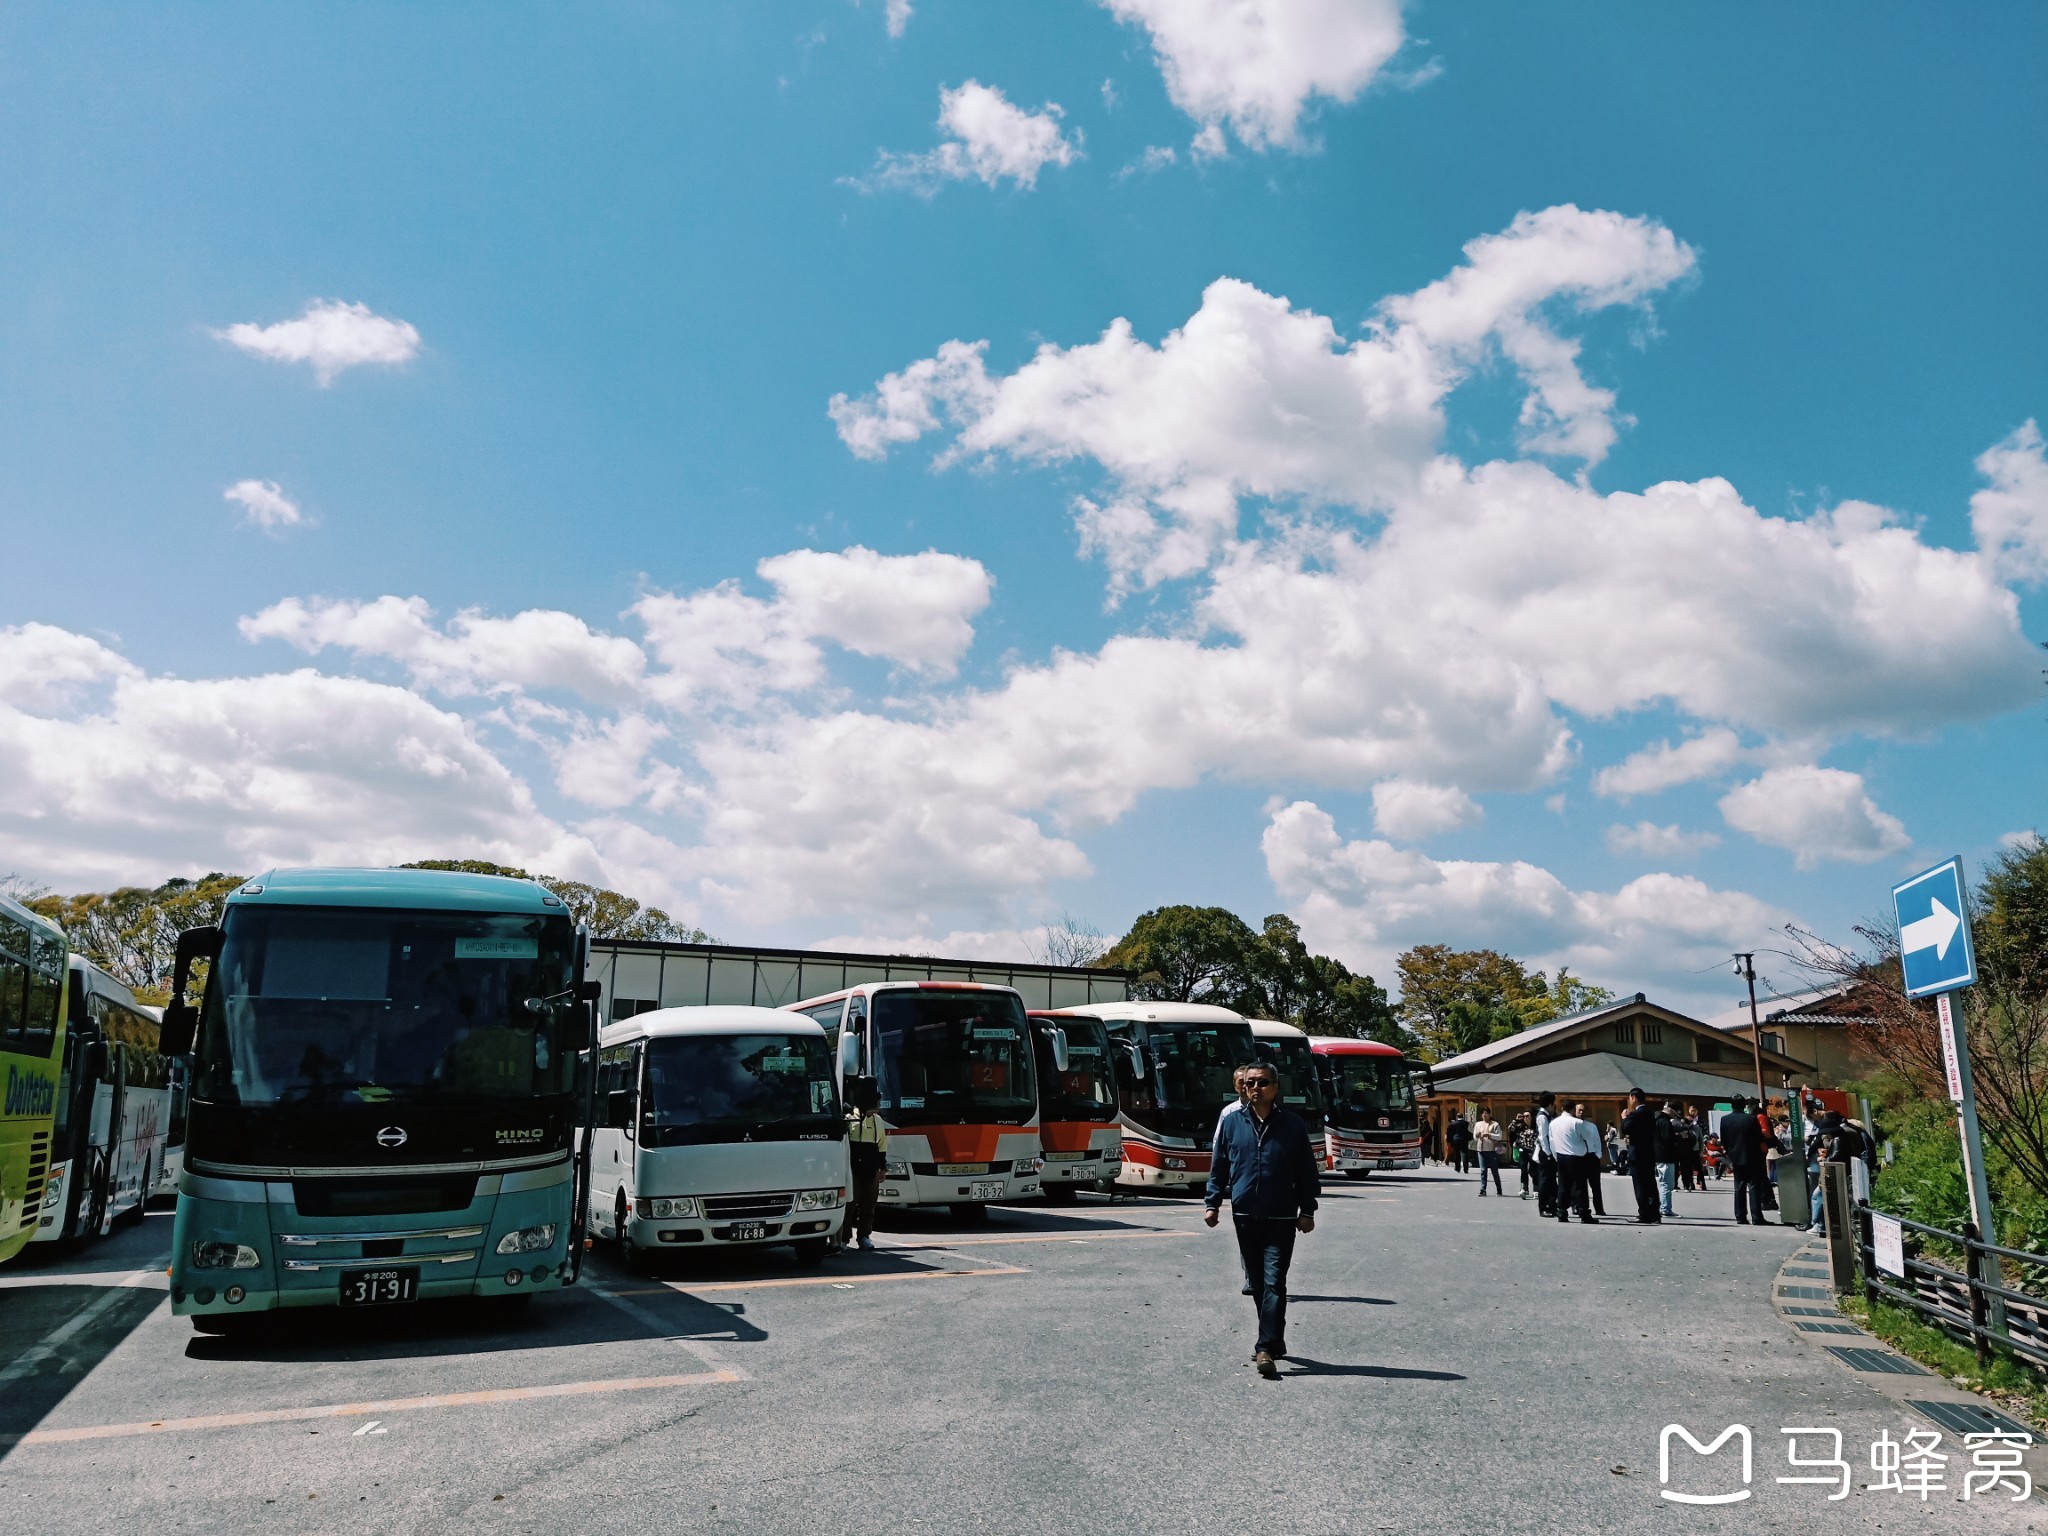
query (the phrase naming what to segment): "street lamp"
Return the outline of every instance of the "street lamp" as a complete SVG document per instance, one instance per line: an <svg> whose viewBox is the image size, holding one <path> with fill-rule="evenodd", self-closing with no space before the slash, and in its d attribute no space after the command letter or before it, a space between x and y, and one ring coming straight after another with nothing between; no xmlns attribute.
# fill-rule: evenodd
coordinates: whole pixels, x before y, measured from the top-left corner
<svg viewBox="0 0 2048 1536"><path fill-rule="evenodd" d="M1749 1008L1752 1025L1752 1044L1758 1105L1760 1109L1767 1109L1761 1058L1761 1033L1758 1019L1755 989L1754 952L1737 952L1734 957L1734 973L1747 983Z"/></svg>

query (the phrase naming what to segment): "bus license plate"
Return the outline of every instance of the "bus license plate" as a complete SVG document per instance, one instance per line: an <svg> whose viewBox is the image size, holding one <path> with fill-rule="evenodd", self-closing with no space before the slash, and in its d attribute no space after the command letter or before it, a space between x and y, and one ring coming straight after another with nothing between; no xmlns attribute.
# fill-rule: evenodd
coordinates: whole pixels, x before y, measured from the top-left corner
<svg viewBox="0 0 2048 1536"><path fill-rule="evenodd" d="M999 1200L1004 1197L1005 1191L1002 1182L977 1182L972 1185L972 1198L978 1200Z"/></svg>
<svg viewBox="0 0 2048 1536"><path fill-rule="evenodd" d="M742 1241L759 1240L767 1236L767 1224L762 1222L736 1222L729 1229L729 1241Z"/></svg>
<svg viewBox="0 0 2048 1536"><path fill-rule="evenodd" d="M339 1304L345 1306L363 1306L410 1302L416 1299L420 1270L416 1267L344 1271L340 1278Z"/></svg>

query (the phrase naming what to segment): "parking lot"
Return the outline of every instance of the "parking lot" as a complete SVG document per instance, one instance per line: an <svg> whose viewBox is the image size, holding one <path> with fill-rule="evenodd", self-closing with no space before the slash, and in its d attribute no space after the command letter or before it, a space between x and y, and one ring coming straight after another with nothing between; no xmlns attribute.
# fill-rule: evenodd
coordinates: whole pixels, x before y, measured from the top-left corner
<svg viewBox="0 0 2048 1536"><path fill-rule="evenodd" d="M1734 1229L1717 1194L1681 1196L1679 1224L1564 1228L1436 1171L1327 1185L1322 1221L1296 1258L1290 1359L1276 1384L1248 1370L1251 1324L1227 1234L1204 1229L1192 1199L1088 1199L1075 1209L1005 1208L980 1227L901 1212L875 1252L804 1270L779 1252L639 1277L595 1255L583 1285L510 1316L432 1309L300 1314L257 1336L207 1339L168 1313L162 1273L171 1217L158 1210L69 1262L26 1254L0 1290L4 1505L61 1514L64 1530L599 1530L896 1531L947 1530L1310 1531L1533 1530L1643 1517L1699 1530L1751 1530L1767 1515L1833 1528L2028 1529L2036 1509L1861 1493L1835 1506L1814 1488L1778 1488L1780 1424L1841 1424L1852 1448L1901 1425L1898 1412L1771 1313L1771 1278L1801 1237L1785 1228ZM1672 1420L1709 1433L1740 1420L1757 1431L1756 1497L1743 1509L1679 1509L1657 1499L1657 1432Z"/></svg>

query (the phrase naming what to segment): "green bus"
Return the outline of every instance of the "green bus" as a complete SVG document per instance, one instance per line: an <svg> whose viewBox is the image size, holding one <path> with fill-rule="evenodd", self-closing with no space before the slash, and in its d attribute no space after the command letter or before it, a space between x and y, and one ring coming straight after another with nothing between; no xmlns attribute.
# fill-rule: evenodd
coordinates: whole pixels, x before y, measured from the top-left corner
<svg viewBox="0 0 2048 1536"><path fill-rule="evenodd" d="M35 1235L49 1175L66 1013L65 1001L68 948L62 929L18 903L0 894L0 1073L4 1073L4 1110L0 1110L0 1262L15 1256Z"/></svg>
<svg viewBox="0 0 2048 1536"><path fill-rule="evenodd" d="M266 872L229 896L220 926L181 934L162 1034L166 1054L194 1053L170 1277L173 1311L210 1333L276 1308L396 1306L434 1298L475 1297L517 1300L574 1282L580 1269L587 1187L594 988L582 982L588 939L559 898L534 881L424 869L306 869ZM209 963L202 1000L185 999L194 963Z"/></svg>

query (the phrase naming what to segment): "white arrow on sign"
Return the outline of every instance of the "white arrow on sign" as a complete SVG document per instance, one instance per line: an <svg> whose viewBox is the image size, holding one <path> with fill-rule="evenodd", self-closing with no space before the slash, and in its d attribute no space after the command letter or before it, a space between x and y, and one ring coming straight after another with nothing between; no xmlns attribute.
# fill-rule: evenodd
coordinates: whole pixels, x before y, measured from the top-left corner
<svg viewBox="0 0 2048 1536"><path fill-rule="evenodd" d="M1947 949L1961 925L1959 916L1948 909L1938 898L1932 898L1932 910L1929 916L1907 924L1901 931L1902 953L1911 953L1931 947L1936 949L1938 957L1945 959Z"/></svg>

